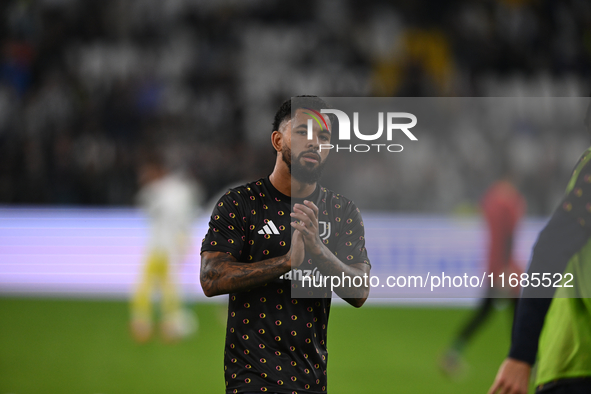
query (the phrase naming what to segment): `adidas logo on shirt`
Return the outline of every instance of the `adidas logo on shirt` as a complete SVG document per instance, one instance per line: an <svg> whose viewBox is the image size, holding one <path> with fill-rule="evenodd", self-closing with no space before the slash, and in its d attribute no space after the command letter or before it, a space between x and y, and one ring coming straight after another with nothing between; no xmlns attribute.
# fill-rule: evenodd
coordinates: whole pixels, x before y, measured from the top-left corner
<svg viewBox="0 0 591 394"><path fill-rule="evenodd" d="M280 235L279 231L275 225L270 219L262 229L258 231L258 234L265 235L263 234L276 235Z"/></svg>

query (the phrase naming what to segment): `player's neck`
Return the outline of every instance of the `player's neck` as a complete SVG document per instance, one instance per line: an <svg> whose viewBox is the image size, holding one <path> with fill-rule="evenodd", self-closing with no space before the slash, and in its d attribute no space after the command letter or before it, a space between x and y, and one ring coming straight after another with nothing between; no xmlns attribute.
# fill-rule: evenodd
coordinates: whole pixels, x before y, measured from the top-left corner
<svg viewBox="0 0 591 394"><path fill-rule="evenodd" d="M297 180L292 178L287 168L283 171L276 167L273 172L269 177L271 184L280 192L285 195L296 198L303 198L312 194L316 188L316 183L310 184L303 183Z"/></svg>

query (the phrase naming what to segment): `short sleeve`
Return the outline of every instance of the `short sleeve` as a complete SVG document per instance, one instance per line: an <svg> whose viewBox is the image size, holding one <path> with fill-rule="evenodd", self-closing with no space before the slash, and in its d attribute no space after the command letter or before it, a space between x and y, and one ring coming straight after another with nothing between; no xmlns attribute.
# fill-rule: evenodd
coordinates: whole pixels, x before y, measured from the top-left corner
<svg viewBox="0 0 591 394"><path fill-rule="evenodd" d="M239 194L235 191L230 191L220 198L214 209L210 219L208 232L203 240L202 245L201 252L208 251L216 251L231 253L236 259L240 260L245 239L245 221L244 216L241 212L241 199Z"/></svg>
<svg viewBox="0 0 591 394"><path fill-rule="evenodd" d="M342 219L342 226L339 232L338 243L334 254L344 263L349 265L359 263L364 263L370 265L365 246L365 237L364 226L360 211L352 201L349 201Z"/></svg>

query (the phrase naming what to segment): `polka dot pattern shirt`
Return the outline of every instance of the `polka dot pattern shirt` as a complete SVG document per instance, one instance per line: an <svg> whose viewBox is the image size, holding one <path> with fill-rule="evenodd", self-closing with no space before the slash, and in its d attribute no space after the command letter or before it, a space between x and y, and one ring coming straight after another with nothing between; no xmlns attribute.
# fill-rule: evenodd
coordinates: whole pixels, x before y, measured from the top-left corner
<svg viewBox="0 0 591 394"><path fill-rule="evenodd" d="M325 393L327 382L327 328L330 309L330 298L291 298L291 280L278 278L263 286L246 292L230 294L226 338L224 364L227 393L256 392L285 393ZM250 263L284 255L289 251L291 238L290 214L293 204L302 203L304 199L294 199L284 195L274 188L267 177L252 183L232 189L219 200L212 214L208 232L202 243L202 251L220 251L232 254L239 262ZM345 264L362 263L369 264L365 247L363 223L359 211L352 201L318 185L315 192L305 199L315 202L319 209L320 235L326 246ZM313 269L314 263L307 255L301 268Z"/></svg>

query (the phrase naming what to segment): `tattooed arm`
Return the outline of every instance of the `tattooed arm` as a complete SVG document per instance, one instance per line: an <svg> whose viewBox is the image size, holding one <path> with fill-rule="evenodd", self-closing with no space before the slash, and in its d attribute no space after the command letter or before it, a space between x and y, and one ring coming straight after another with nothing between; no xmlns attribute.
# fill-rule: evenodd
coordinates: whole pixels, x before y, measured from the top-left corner
<svg viewBox="0 0 591 394"><path fill-rule="evenodd" d="M231 254L223 252L204 251L201 255L200 281L204 292L207 297L249 290L263 285L275 279L301 264L304 257L304 247L300 232L294 231L290 249L286 255L251 263L238 262Z"/></svg>
<svg viewBox="0 0 591 394"><path fill-rule="evenodd" d="M353 280L356 276L363 278L362 285L358 287L354 286L344 286L334 287L334 291L344 300L351 305L357 308L361 307L365 302L369 295L369 281L370 265L363 263L357 263L349 265L342 263L325 245L319 245L320 252L312 257L324 275L342 278L342 275L349 277Z"/></svg>

